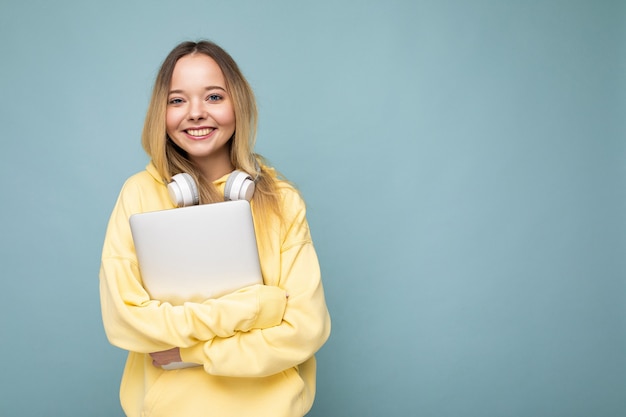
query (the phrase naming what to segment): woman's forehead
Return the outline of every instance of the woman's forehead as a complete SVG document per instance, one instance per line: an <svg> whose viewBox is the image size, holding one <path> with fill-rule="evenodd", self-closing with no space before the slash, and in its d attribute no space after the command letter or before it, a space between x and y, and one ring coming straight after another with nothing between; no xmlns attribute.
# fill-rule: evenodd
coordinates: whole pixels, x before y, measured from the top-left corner
<svg viewBox="0 0 626 417"><path fill-rule="evenodd" d="M214 59L204 54L193 54L187 55L179 59L176 64L173 71L171 81L171 89L181 89L193 87L198 87L199 85L210 86L217 86L226 89L225 77L220 67Z"/></svg>

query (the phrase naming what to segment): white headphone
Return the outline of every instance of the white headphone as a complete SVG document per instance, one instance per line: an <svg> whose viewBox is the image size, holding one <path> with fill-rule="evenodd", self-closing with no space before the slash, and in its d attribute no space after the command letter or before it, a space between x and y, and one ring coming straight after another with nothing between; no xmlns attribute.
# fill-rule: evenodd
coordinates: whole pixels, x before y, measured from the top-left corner
<svg viewBox="0 0 626 417"><path fill-rule="evenodd" d="M187 173L180 173L173 176L171 181L167 186L170 197L173 203L178 207L185 207L199 204L199 195L197 186L191 175ZM241 200L244 199L250 201L253 195L255 188L255 184L250 175L242 171L234 170L229 176L226 182L224 192L224 197L225 201Z"/></svg>

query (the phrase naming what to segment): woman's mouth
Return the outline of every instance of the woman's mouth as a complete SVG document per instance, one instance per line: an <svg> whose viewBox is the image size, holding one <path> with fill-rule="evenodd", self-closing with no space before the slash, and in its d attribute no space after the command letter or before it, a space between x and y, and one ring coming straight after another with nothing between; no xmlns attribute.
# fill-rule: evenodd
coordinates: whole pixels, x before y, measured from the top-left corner
<svg viewBox="0 0 626 417"><path fill-rule="evenodd" d="M200 129L187 129L185 132L189 135L195 137L203 137L208 135L215 129L213 128L202 128Z"/></svg>

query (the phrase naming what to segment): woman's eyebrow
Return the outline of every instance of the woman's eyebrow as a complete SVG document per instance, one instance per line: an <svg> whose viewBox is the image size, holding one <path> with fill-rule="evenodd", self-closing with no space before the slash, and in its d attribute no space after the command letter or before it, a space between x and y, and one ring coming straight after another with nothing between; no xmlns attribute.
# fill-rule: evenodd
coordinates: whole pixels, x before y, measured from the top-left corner
<svg viewBox="0 0 626 417"><path fill-rule="evenodd" d="M204 91L208 91L216 89L226 92L226 90L224 87L218 86L207 86ZM170 90L168 94L180 94L184 93L184 90L176 89L178 90Z"/></svg>

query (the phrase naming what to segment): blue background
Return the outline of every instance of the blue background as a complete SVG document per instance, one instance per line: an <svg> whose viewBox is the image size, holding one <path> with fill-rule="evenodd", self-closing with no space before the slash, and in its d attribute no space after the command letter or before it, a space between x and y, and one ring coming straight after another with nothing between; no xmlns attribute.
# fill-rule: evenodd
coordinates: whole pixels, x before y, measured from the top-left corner
<svg viewBox="0 0 626 417"><path fill-rule="evenodd" d="M99 258L107 220L122 182L148 162L140 146L140 134L154 77L167 52L181 40L207 38L218 42L235 57L257 93L260 109L259 151L300 187L308 203L310 224L321 261L333 327L332 337L319 353L318 396L310 416L361 417L399 416L626 416L626 112L626 3L607 0L488 1L419 0L341 1L67 1L0 1L0 94L2 203L0 209L0 262L2 267L0 409L1 416L121 416L117 390L126 353L108 344L101 324L98 293Z"/></svg>

